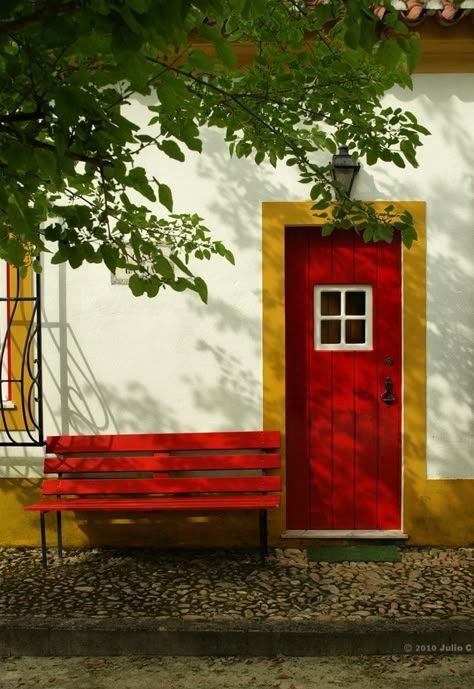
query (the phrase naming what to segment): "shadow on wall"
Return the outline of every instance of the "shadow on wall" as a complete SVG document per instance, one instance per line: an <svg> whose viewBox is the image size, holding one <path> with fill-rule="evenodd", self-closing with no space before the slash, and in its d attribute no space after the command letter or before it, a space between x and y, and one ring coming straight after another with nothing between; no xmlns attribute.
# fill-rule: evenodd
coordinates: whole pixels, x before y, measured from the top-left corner
<svg viewBox="0 0 474 689"><path fill-rule="evenodd" d="M49 350L51 354L51 359L45 356L43 362L45 385L45 418L51 420L55 427L45 428L45 434L90 434L135 432L139 429L170 431L177 430L178 424L167 405L158 400L143 384L136 382L128 382L124 389L113 385L104 385L97 379L96 374L83 351L81 345L68 321L66 304L67 298L66 267L62 264L58 269L58 283L59 317L57 321L53 321L43 312L43 333L44 351ZM49 401L48 385L52 386L51 397L59 400L59 409ZM124 370L119 364L118 371Z"/></svg>
<svg viewBox="0 0 474 689"><path fill-rule="evenodd" d="M210 208L215 215L222 220L222 223L233 228L233 234L228 248L236 247L242 250L251 249L260 251L261 243L261 202L271 200L288 200L288 186L277 180L279 172L267 164L255 165L252 160L232 158L225 152L222 134L210 129L204 135L204 152L198 163L198 175L212 183L214 193ZM300 197L305 198L309 192L308 186L301 185ZM285 165L281 163L279 169L285 169ZM215 232L216 238L218 233L216 228Z"/></svg>
<svg viewBox="0 0 474 689"><path fill-rule="evenodd" d="M208 412L212 423L202 428L183 426L183 419L177 411L178 402L168 404L169 390L151 389L144 383L131 379L133 372L130 361L117 362L117 383L105 383L99 379L94 364L90 362L69 322L66 306L66 293L65 266L59 266L59 317L56 322L43 315L43 324L44 360L46 435L61 434L94 434L148 432L182 432L191 431L255 429L260 427L259 417L261 408L261 383L250 367L244 365L238 355L217 344L199 339L188 345L201 354L202 367L196 367L196 374L177 376L177 385L183 388L175 391L177 401L185 396L193 401L193 406L199 413ZM215 300L207 313L217 323L213 329L226 333L229 329L232 335L247 336L260 352L260 318L246 319L239 309L221 300ZM211 360L212 382L205 375Z"/></svg>
<svg viewBox="0 0 474 689"><path fill-rule="evenodd" d="M203 308L201 304L191 304L191 308L200 319L204 316L212 319L216 330L220 333L226 333L241 337L248 337L261 351L261 316L260 311L251 315L245 312L236 304L220 298L211 293L208 304ZM260 304L261 289L250 294ZM201 346L202 342L198 341L196 345L198 349L202 349Z"/></svg>
<svg viewBox="0 0 474 689"><path fill-rule="evenodd" d="M474 210L474 197L470 197L470 210L466 205L466 197L459 204L451 194L450 203L433 217L428 208L428 222L430 243L427 265L427 388L429 458L428 478L474 478L474 458L471 444L474 433L473 420L473 368L474 296L473 292L474 262L474 244L470 225ZM441 198L446 192L446 185L441 180L430 190ZM464 233L457 231L461 227L466 228ZM474 167L474 155L470 164Z"/></svg>
<svg viewBox="0 0 474 689"><path fill-rule="evenodd" d="M197 373L191 378L183 378L184 382L193 392L193 398L196 407L207 411L223 419L217 430L257 429L254 420L261 412L261 383L252 370L244 366L239 358L227 351L222 347L212 345L199 339L196 344L199 351L210 354L217 365L219 372L219 376L216 384L212 386L207 385L203 376Z"/></svg>
<svg viewBox="0 0 474 689"><path fill-rule="evenodd" d="M301 189L299 196L306 197L309 188L294 181L289 185L281 181L281 172L295 176L283 163L276 171L267 164L258 166L247 160L230 159L225 151L221 133L209 129L205 134L204 151L198 162L198 175L212 183L214 193L209 205L212 214L227 228L226 241L229 248L239 250L235 272L235 294L228 290L226 299L214 292L210 280L210 294L204 317L209 323L208 332L216 335L205 341L198 339L195 345L198 351L210 353L219 372L217 384L208 386L203 374L197 372L192 378L187 377L184 382L193 392L196 407L221 415L221 429L254 428L261 425L262 405L261 357L262 353L261 278L261 203L272 199L282 201L292 198L292 189ZM246 278L246 252L255 268ZM249 347L256 360L253 366L248 364ZM191 307L197 314L199 307Z"/></svg>
<svg viewBox="0 0 474 689"><path fill-rule="evenodd" d="M48 399L47 390L44 401L46 419L52 419L55 427L44 428L46 435L57 434L89 434L138 432L144 429L157 432L178 431L178 424L167 405L159 401L159 395L153 396L144 384L132 381L122 387L103 384L96 377L71 327L67 324L49 322L45 320L43 326L45 334L44 339L55 346L60 354L60 371L53 370L45 358L44 365L45 373L56 390L55 398L60 400L59 409L52 406Z"/></svg>
<svg viewBox="0 0 474 689"><path fill-rule="evenodd" d="M217 238L219 221L228 228L227 244L240 250L242 264L235 267L235 293L226 284L225 297L210 281L210 302L205 312L191 306L194 317L207 319L209 336L205 344L202 337L189 338L189 352L202 354L202 361L212 356L214 369L212 376L208 379L205 365L194 374L177 376L177 385L184 388L172 397L178 400L186 394L200 413L203 409L218 412L212 420L219 429L252 428L261 423L261 381L259 376L261 351L260 261L261 233L261 203L266 197L281 199L288 195L288 187L278 181L278 173L267 166L258 166L234 159L231 163L223 148L222 135L209 129L205 135L205 153L198 160L198 173L212 189L210 207L217 221L213 230ZM100 381L100 373L84 353L68 317L66 306L66 274L64 266L59 266L59 313L56 321L44 317L45 348L56 351L51 362L45 361L45 373L52 391L51 399L60 399L59 408L46 400L46 417L54 420L55 428L46 432L78 433L131 432L144 428L156 428L161 431L185 430L174 406L167 403L170 391L151 390L137 381L126 383L133 375L129 362L123 362L124 384L119 380L111 384ZM245 266L246 250L255 267L252 280L246 279ZM248 364L249 351L255 358L256 364Z"/></svg>
<svg viewBox="0 0 474 689"><path fill-rule="evenodd" d="M439 90L426 105L434 113L433 118L444 147L451 152L452 160L460 162L449 176L445 165L431 166L421 160L420 171L401 176L399 188L394 189L393 180L388 176L378 175L374 193L401 199L414 197L411 184L418 176L420 195L427 201L427 370L428 450L427 477L439 479L460 478L474 478L474 459L471 446L473 434L473 364L474 296L472 287L474 274L474 243L471 226L474 212L474 138L467 121L457 120L448 117L450 97L458 97L467 102L474 102L474 95L454 93L454 86L443 82ZM439 151L433 138L425 144Z"/></svg>

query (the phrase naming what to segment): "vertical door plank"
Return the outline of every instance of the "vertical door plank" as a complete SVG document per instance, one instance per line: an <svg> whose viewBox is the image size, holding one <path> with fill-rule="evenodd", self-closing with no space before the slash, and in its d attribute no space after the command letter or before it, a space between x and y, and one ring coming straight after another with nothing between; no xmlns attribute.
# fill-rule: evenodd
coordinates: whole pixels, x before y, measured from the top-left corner
<svg viewBox="0 0 474 689"><path fill-rule="evenodd" d="M316 351L314 347L314 286L320 284L331 284L332 257L331 238L322 238L319 227L311 230L309 286L311 309L309 342L310 361L309 384L310 426L310 466L311 486L310 529L333 529L333 476L332 453L332 395L331 378L333 353L329 351Z"/></svg>
<svg viewBox="0 0 474 689"><path fill-rule="evenodd" d="M309 322L309 301L308 281L309 259L309 234L307 228L287 228L285 234L285 284L286 392L286 426L287 448L286 458L287 490L287 528L292 529L309 528L310 493L309 458L308 364L307 357Z"/></svg>
<svg viewBox="0 0 474 689"><path fill-rule="evenodd" d="M378 335L378 382L379 386L378 399L379 419L378 424L379 430L378 439L379 447L378 470L378 497L377 504L379 529L396 529L401 527L401 420L402 392L401 315L401 246L399 236L390 244L380 242L378 248L378 272L379 296L377 317ZM386 377L390 377L393 383L393 391L397 398L397 402L391 406L385 405L380 396L383 392ZM393 366L387 366L385 360L390 356L394 361Z"/></svg>
<svg viewBox="0 0 474 689"><path fill-rule="evenodd" d="M377 329L373 328L373 350L357 352L355 363L355 438L355 529L377 529L377 500L378 406L377 361ZM364 244L360 238L356 243L355 282L362 285L372 285L372 314L377 314L377 245L373 243Z"/></svg>
<svg viewBox="0 0 474 689"><path fill-rule="evenodd" d="M355 398L354 375L355 353L351 351L335 351L332 358L332 394L333 416L332 442L333 484L333 529L354 529L355 485L354 448L355 426ZM332 282L336 284L350 284L354 282L355 248L355 235L353 231L337 230L333 234Z"/></svg>

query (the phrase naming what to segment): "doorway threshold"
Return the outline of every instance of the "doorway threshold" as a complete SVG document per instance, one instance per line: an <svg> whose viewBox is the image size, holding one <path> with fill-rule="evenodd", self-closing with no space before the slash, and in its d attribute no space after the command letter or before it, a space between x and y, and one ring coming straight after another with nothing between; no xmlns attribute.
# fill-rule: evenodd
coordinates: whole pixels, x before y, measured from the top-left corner
<svg viewBox="0 0 474 689"><path fill-rule="evenodd" d="M409 535L399 530L288 530L281 535L281 538L288 539L383 539L390 540L407 539Z"/></svg>

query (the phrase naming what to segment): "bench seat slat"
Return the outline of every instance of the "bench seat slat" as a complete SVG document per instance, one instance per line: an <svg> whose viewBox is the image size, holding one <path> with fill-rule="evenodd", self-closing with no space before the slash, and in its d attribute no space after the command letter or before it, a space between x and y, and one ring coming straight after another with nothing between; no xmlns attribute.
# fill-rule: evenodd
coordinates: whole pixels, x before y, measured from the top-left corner
<svg viewBox="0 0 474 689"><path fill-rule="evenodd" d="M279 476L255 476L249 477L234 476L230 477L198 477L142 479L138 478L74 479L45 479L43 483L43 495L91 495L114 494L148 494L171 493L247 492L272 491L280 490L281 481Z"/></svg>
<svg viewBox="0 0 474 689"><path fill-rule="evenodd" d="M232 509L258 509L277 508L280 504L280 495L267 494L265 495L209 496L156 498L109 498L101 499L95 498L45 499L23 509L27 511L34 511L47 512L52 510L57 511L104 511L108 512L119 511L141 512L175 510L209 510Z"/></svg>
<svg viewBox="0 0 474 689"><path fill-rule="evenodd" d="M245 449L278 449L280 445L280 431L248 431L246 432L186 433L141 434L65 436L49 436L46 441L47 452L58 454L85 453L116 452L175 451Z"/></svg>
<svg viewBox="0 0 474 689"><path fill-rule="evenodd" d="M44 468L45 473L80 473L121 472L148 472L171 471L254 469L261 469L280 468L280 455L276 453L259 453L261 454L199 455L188 456L172 455L162 455L135 457L114 456L90 457L46 457Z"/></svg>

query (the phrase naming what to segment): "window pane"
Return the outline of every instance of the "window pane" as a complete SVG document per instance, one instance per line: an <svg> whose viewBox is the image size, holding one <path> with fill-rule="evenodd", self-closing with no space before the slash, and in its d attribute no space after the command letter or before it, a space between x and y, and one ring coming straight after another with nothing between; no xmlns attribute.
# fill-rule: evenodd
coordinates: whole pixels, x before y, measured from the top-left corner
<svg viewBox="0 0 474 689"><path fill-rule="evenodd" d="M366 315L366 295L365 291L347 291L346 294L345 311L346 315Z"/></svg>
<svg viewBox="0 0 474 689"><path fill-rule="evenodd" d="M321 291L321 315L341 315L341 293L334 291Z"/></svg>
<svg viewBox="0 0 474 689"><path fill-rule="evenodd" d="M345 324L346 328L345 336L346 344L364 344L366 341L366 324L365 320L362 319L358 320L346 320Z"/></svg>
<svg viewBox="0 0 474 689"><path fill-rule="evenodd" d="M321 320L321 344L339 344L341 341L341 322L337 320Z"/></svg>

